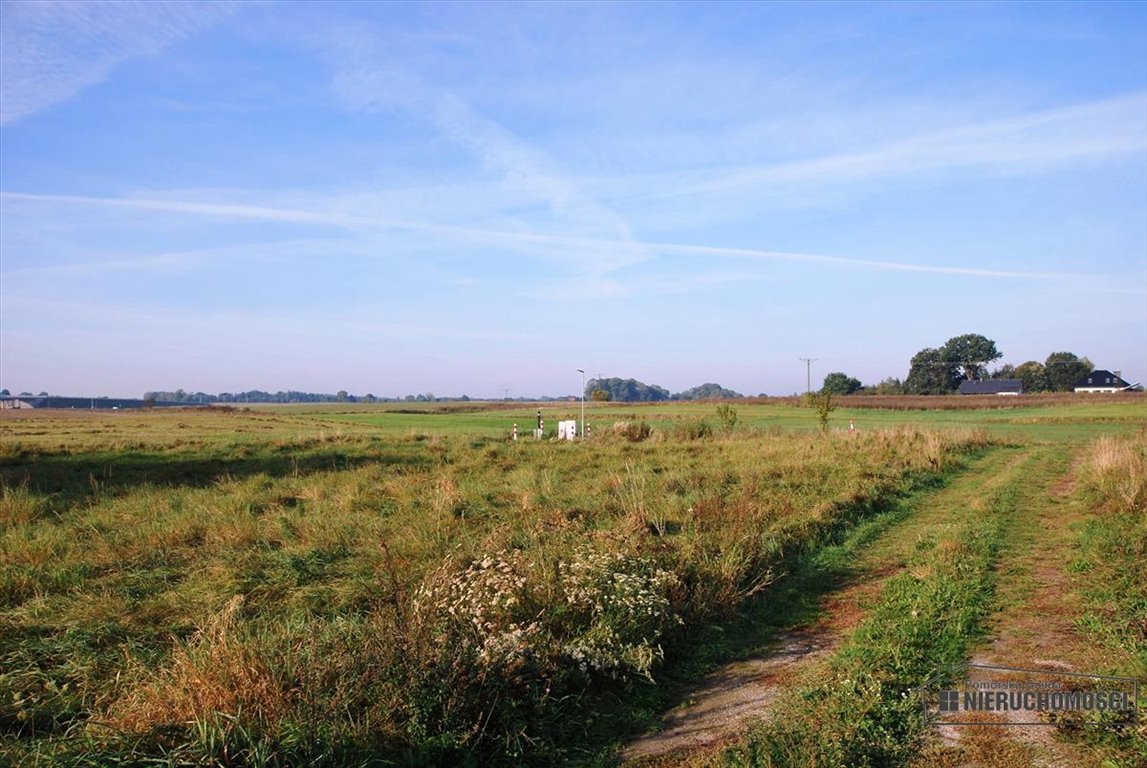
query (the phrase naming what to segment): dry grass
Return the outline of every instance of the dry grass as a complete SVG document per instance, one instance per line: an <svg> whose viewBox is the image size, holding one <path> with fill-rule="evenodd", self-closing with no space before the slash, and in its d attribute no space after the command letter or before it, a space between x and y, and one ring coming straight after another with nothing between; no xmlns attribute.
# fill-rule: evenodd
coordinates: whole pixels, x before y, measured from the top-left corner
<svg viewBox="0 0 1147 768"><path fill-rule="evenodd" d="M192 723L216 713L243 713L261 723L275 722L289 710L285 693L277 683L265 657L258 652L254 644L244 641L238 630L238 614L244 599L238 594L217 614L209 618L190 641L176 645L171 662L158 679L131 692L114 702L102 724L122 731L144 731L158 723ZM153 678L151 671L140 671L139 678Z"/></svg>
<svg viewBox="0 0 1147 768"><path fill-rule="evenodd" d="M1136 438L1100 437L1090 448L1085 456L1082 468L1083 481L1118 512L1141 514L1147 512L1147 431L1141 431Z"/></svg>
<svg viewBox="0 0 1147 768"><path fill-rule="evenodd" d="M685 629L726 616L772 581L794 554L869 513L872 504L914 473L937 473L986 440L979 432L937 434L911 429L830 435L731 433L699 439L659 430L642 443L620 436L576 444L417 436L380 440L361 427L342 434L285 417L209 411L157 416L66 415L57 420L20 421L48 433L5 442L0 539L0 720L11 733L66 749L58 733L88 731L111 756L126 748L120 735L131 733L143 755L184 749L190 760L213 761L236 734L301 761L314 749L429 750L446 762L467 750L513 762L517 754L569 748L594 695L645 677L686 638ZM479 564L500 551L514 577L504 594ZM461 594L478 601L481 628L455 622ZM418 594L441 596L432 618L414 620ZM126 431L140 447L117 451ZM228 435L226 425L253 431Z"/></svg>

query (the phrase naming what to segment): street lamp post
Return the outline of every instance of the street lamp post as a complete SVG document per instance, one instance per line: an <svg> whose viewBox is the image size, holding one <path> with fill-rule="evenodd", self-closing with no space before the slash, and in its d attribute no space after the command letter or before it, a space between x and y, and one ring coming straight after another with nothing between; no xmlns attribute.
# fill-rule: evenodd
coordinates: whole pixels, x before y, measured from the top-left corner
<svg viewBox="0 0 1147 768"><path fill-rule="evenodd" d="M580 434L583 439L585 436L585 374L584 369L576 369L581 375L581 423Z"/></svg>

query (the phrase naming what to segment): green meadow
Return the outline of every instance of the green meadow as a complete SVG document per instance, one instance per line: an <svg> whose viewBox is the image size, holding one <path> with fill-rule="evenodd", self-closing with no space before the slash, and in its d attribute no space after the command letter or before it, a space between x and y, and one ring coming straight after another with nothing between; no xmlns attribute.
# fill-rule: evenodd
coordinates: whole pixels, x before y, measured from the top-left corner
<svg viewBox="0 0 1147 768"><path fill-rule="evenodd" d="M1134 395L1110 399L1062 397L999 403L842 400L823 431L814 410L793 399L730 403L735 415L713 403L585 404L590 438L568 443L529 437L539 406L551 435L559 419L579 418L581 403L280 406L108 412L0 413L0 760L19 765L613 765L627 739L656 725L682 685L730 655L768 647L770 635L815 611L800 595L827 595L841 585L833 574L877 547L903 547L918 576L895 581L825 679L793 690L819 703L824 738L785 728L802 704L788 701L789 720L755 729L741 744L696 759L723 764L909 765L927 732L886 685L970 654L995 603L994 568L1014 533L1038 524L1043 492L1070 471L1087 474L1075 492L1082 518L1095 522L1078 544L1095 559L1093 601L1134 611L1146 605L1142 577L1114 580L1100 563L1136 563L1145 555L1143 465L1147 401ZM1146 641L1131 641L1097 608L1081 644L1124 644L1105 671L1143 673ZM934 512L937 498L953 510L945 525L900 538L896 532ZM1138 755L1134 734L1094 747L1118 766ZM907 637L932 639L900 654Z"/></svg>
<svg viewBox="0 0 1147 768"><path fill-rule="evenodd" d="M879 398L860 396L838 398L828 425L835 430L847 430L851 421L856 429L885 429L905 426L923 429L984 429L994 435L1054 440L1079 440L1136 426L1147 417L1147 404L1141 396L1127 395L1104 399L1056 395L1033 395L1019 401L1008 398L943 398L946 408L931 407L937 398ZM547 434L554 437L558 420L581 419L581 403L572 402L531 404L495 403L429 403L329 406L262 406L264 412L312 417L327 424L366 427L383 434L412 434L508 436L515 422L524 437L535 427L537 411L541 409ZM619 421L647 421L653 428L670 429L686 420L707 420L713 427L720 427L713 403L601 403L585 402L585 418L591 432L611 429ZM760 430L811 431L820 428L815 412L796 397L751 400L734 404L739 428Z"/></svg>

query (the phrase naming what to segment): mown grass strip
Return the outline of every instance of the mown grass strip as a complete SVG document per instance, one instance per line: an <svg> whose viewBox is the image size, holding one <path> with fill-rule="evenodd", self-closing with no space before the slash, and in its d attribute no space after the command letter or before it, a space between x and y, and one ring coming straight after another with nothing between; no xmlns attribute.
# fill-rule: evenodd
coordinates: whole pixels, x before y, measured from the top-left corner
<svg viewBox="0 0 1147 768"><path fill-rule="evenodd" d="M885 766L906 764L918 748L925 729L918 700L910 691L938 668L965 660L974 641L982 634L981 621L993 608L996 561L1019 497L1020 468L1012 467L1008 480L983 499L976 498L984 483L970 478L935 500L949 504L954 525L934 538L922 538L908 557L906 571L890 579L873 611L814 680L781 702L773 718L749 734L745 744L725 750L717 762L734 766Z"/></svg>

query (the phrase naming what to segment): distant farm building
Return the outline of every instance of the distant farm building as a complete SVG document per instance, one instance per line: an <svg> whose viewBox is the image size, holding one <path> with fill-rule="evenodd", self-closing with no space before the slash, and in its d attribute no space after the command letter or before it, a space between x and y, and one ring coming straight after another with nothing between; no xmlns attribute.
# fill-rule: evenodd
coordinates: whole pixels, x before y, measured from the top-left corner
<svg viewBox="0 0 1147 768"><path fill-rule="evenodd" d="M1088 393L1112 393L1129 389L1131 385L1121 378L1120 371L1113 372L1106 370L1099 369L1093 371L1082 378L1075 384L1074 391Z"/></svg>
<svg viewBox="0 0 1147 768"><path fill-rule="evenodd" d="M967 380L961 381L958 390L960 395L989 395L1016 396L1022 394L1023 390L1022 380L1016 379L996 379L983 381Z"/></svg>

